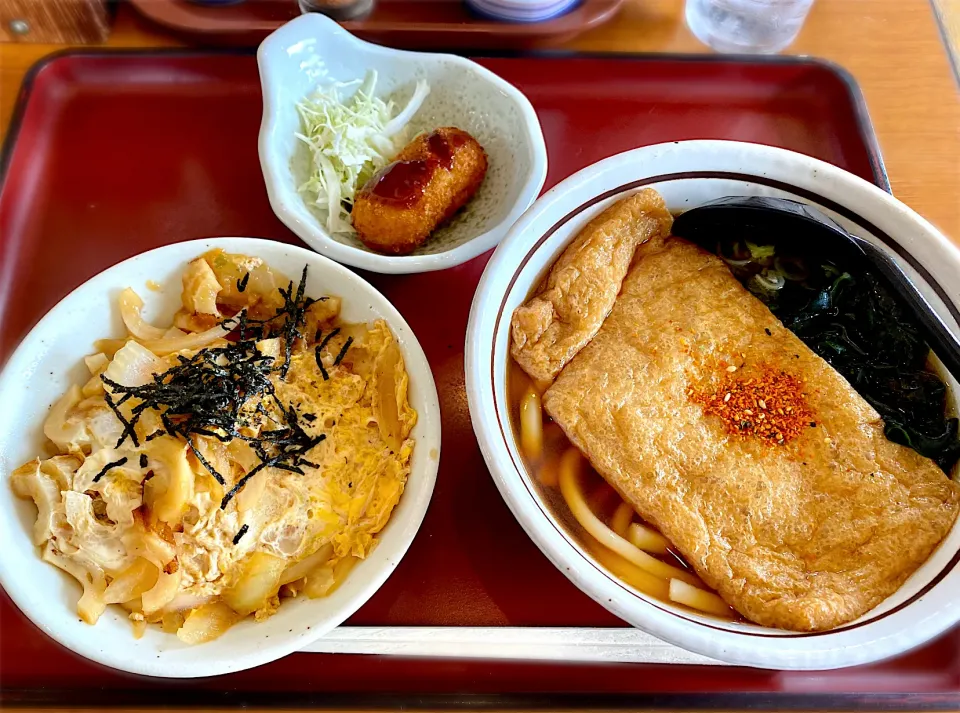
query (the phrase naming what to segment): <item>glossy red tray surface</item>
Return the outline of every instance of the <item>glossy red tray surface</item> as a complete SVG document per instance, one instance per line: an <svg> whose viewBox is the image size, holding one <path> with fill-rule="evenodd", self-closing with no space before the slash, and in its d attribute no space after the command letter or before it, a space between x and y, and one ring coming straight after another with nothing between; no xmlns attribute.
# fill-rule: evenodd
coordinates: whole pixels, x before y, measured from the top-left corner
<svg viewBox="0 0 960 713"><path fill-rule="evenodd" d="M0 189L0 364L42 315L73 288L118 261L157 246L198 237L236 235L298 241L270 212L255 147L262 106L255 59L249 54L125 54L61 55L31 74L4 153ZM436 700L477 703L496 693L501 703L543 701L540 695L583 694L582 702L599 703L597 696L680 695L689 703L746 705L740 694L831 695L835 705L866 693L888 695L890 705L952 705L960 688L960 640L956 632L902 658L869 667L824 673L781 673L719 667L521 663L301 654L253 670L206 681L166 682L114 673L72 655L35 629L3 595L0 605L0 671L5 698L70 702L158 702L361 703L379 699L337 698L336 694L390 695L393 703ZM885 178L858 90L843 74L824 64L795 60L755 61L684 58L513 57L478 60L526 92L541 118L549 152L548 188L583 166L620 151L657 142L695 138L725 138L764 142L817 156L885 186ZM423 345L436 377L443 418L443 455L434 498L419 535L393 576L348 623L357 625L618 626L624 625L570 584L531 543L507 509L487 472L472 431L464 392L463 341L472 292L490 255L444 272L405 276L366 275L403 313ZM923 700L902 695L923 692Z"/></svg>

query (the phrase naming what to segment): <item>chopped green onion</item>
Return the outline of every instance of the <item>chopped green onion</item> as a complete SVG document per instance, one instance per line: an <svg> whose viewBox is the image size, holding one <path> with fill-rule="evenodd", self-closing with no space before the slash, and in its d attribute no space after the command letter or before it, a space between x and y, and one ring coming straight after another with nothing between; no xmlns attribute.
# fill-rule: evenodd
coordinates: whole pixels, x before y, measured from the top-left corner
<svg viewBox="0 0 960 713"><path fill-rule="evenodd" d="M772 245L758 245L749 241L745 241L752 257L752 258L757 259L771 257L775 254L775 247Z"/></svg>

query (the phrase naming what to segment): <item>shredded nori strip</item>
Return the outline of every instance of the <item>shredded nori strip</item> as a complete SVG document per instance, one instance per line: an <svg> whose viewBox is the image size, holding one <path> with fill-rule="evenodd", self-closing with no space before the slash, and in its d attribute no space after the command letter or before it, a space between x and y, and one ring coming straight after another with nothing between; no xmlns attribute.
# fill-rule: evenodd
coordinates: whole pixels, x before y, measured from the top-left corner
<svg viewBox="0 0 960 713"><path fill-rule="evenodd" d="M222 509L255 474L268 466L303 475L302 465L318 467L304 458L310 450L324 439L325 435L311 436L304 431L295 408L281 403L277 397L270 376L277 373L284 379L290 367L293 345L297 339L304 339L301 330L306 320L306 311L316 300L304 296L307 272L306 265L295 290L293 281L279 291L284 300L283 306L267 319L249 319L245 310L221 322L222 327L236 328L237 340L220 347L207 347L190 356L178 356L179 363L140 386L125 386L101 374L101 381L108 387L105 399L124 427L117 448L129 438L139 446L136 427L143 413L151 409L158 413L163 427L148 435L146 441L165 435L182 438L200 462L221 485L227 486L226 480L200 452L191 436L200 434L226 443L235 438L247 442L261 461L228 491L220 503ZM272 333L283 341L284 361L278 365L276 358L260 353L255 342ZM254 424L260 426L259 436L245 436L240 429ZM127 401L134 403L127 418L119 407ZM251 424L251 411L259 415ZM246 286L247 275L237 284ZM262 428L268 421L272 425L268 431ZM327 340L340 331L334 328ZM316 417L311 414L305 420L312 422Z"/></svg>
<svg viewBox="0 0 960 713"><path fill-rule="evenodd" d="M191 450L198 460L211 475L216 479L218 483L225 486L226 482L222 475L218 473L215 469L198 450L192 440L188 438L187 442Z"/></svg>
<svg viewBox="0 0 960 713"><path fill-rule="evenodd" d="M353 337L348 337L337 356L334 362L335 366L339 365L345 356L347 352L353 341Z"/></svg>
<svg viewBox="0 0 960 713"><path fill-rule="evenodd" d="M136 419L132 422L127 420L119 409L117 404L114 402L110 392L105 390L104 398L106 403L123 425L124 429L114 448L119 448L129 435L135 446L139 447L139 441L136 433L134 427ZM106 378L101 374L101 380L106 382Z"/></svg>
<svg viewBox="0 0 960 713"><path fill-rule="evenodd" d="M321 353L331 340L340 333L340 328L335 328L323 338L315 348L315 359L324 381L329 380L329 375L322 362ZM317 341L318 340L322 332L318 329L316 336Z"/></svg>
<svg viewBox="0 0 960 713"><path fill-rule="evenodd" d="M116 461L108 463L94 477L92 482L96 483L110 470L121 466L128 462L128 457L123 457Z"/></svg>
<svg viewBox="0 0 960 713"><path fill-rule="evenodd" d="M317 349L320 350L324 349L330 341L332 339L339 334L341 328L334 328L331 332L327 334L322 341L318 344Z"/></svg>
<svg viewBox="0 0 960 713"><path fill-rule="evenodd" d="M321 373L323 380L326 381L330 378L323 364L321 354L321 347L318 345L315 349L315 357L316 363Z"/></svg>
<svg viewBox="0 0 960 713"><path fill-rule="evenodd" d="M247 524L243 524L234 537L232 541L233 545L237 545L242 538L247 532L249 528Z"/></svg>
<svg viewBox="0 0 960 713"><path fill-rule="evenodd" d="M141 454L139 460L139 465L141 469L146 468L148 464L148 459L146 455L147 454Z"/></svg>
<svg viewBox="0 0 960 713"><path fill-rule="evenodd" d="M315 421L317 417L314 414L308 413L307 414L303 414L302 417L307 421L311 423Z"/></svg>
<svg viewBox="0 0 960 713"><path fill-rule="evenodd" d="M236 286L238 292L243 293L247 286L250 275L248 271L241 279L237 281Z"/></svg>
<svg viewBox="0 0 960 713"><path fill-rule="evenodd" d="M285 380L290 367L294 341L298 338L302 338L302 334L299 330L305 319L305 312L313 300L304 299L304 293L306 285L307 269L305 264L295 297L293 295L293 285L292 280L286 291L281 288L280 293L284 298L285 302L283 310L287 313L287 318L283 325L281 332L284 343L284 362L280 370L280 377Z"/></svg>
<svg viewBox="0 0 960 713"><path fill-rule="evenodd" d="M249 480L262 470L268 467L277 467L285 470L289 470L301 474L304 472L298 468L287 466L280 460L291 453L283 453L271 459L263 461L242 477L224 497L221 502L220 508L224 510L234 496L243 488ZM325 433L313 439L296 451L295 455L298 463L302 462L301 456L327 438Z"/></svg>

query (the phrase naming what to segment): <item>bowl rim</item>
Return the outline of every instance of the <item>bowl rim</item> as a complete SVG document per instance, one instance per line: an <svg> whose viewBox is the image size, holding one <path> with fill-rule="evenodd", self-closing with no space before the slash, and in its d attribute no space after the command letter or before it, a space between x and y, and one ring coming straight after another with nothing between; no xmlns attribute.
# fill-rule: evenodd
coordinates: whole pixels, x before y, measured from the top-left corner
<svg viewBox="0 0 960 713"><path fill-rule="evenodd" d="M960 607L947 603L899 628L888 626L893 620L905 623L896 615L949 578L960 557L960 551L919 595L874 618L824 632L770 634L739 632L711 625L700 617L682 615L633 592L598 565L555 526L532 491L506 444L514 437L500 421L494 378L507 353L496 354L506 303L526 264L555 230L574 215L608 198L627 193L642 186L679 178L733 178L770 185L803 195L813 202L843 209L854 201L874 206L855 215L895 217L910 224L912 231L945 250L960 264L960 249L917 214L878 187L831 164L783 149L735 141L695 140L659 144L619 153L577 172L546 193L518 221L490 259L476 291L469 318L465 346L466 385L471 417L484 458L506 503L529 536L562 573L605 608L646 632L692 651L730 663L765 668L805 670L834 668L876 661L915 647L960 621ZM844 188L829 194L843 196L832 200L806 186L792 184L782 173L802 169L802 183ZM710 170L661 171L673 156L686 161L685 169L702 155ZM549 252L548 267L569 241ZM953 316L957 315L956 304L944 299ZM923 276L934 290L938 285L928 274ZM869 221L874 233L885 234ZM565 217L550 227L555 216ZM726 172L714 164L728 164ZM623 181L624 173L636 180Z"/></svg>
<svg viewBox="0 0 960 713"><path fill-rule="evenodd" d="M418 412L418 426L423 425L417 444L424 454L417 469L412 469L407 482L416 477L419 483L416 489L406 487L404 495L409 496L403 527L395 527L390 541L397 549L381 565L367 574L368 579L357 596L338 608L322 623L272 637L242 657L223 656L198 662L161 659L153 648L137 657L96 646L97 629L91 625L79 635L65 630L61 625L63 618L76 615L36 596L36 589L19 569L15 570L0 552L0 584L20 611L37 627L60 644L77 654L103 665L127 672L163 678L193 678L231 673L271 662L303 648L338 626L368 601L391 575L407 552L421 526L433 494L439 465L441 442L441 424L439 402L432 371L423 349L410 326L389 300L367 281L339 263L300 246L259 238L222 236L172 243L137 254L106 268L71 291L51 308L24 337L0 371L0 396L17 388L20 377L32 362L43 341L42 337L78 303L111 289L106 283L136 263L147 263L166 253L195 256L214 248L221 247L257 256L283 250L299 258L322 275L336 274L370 297L368 305L375 308L399 340L407 371L415 379L422 404ZM14 507L17 499L7 483L0 483L0 496ZM51 566L40 559L38 547L34 546L35 561L46 568Z"/></svg>
<svg viewBox="0 0 960 713"><path fill-rule="evenodd" d="M546 146L539 118L528 98L514 86L478 63L458 55L392 49L361 40L324 15L310 12L288 22L265 38L256 52L263 99L263 110L258 139L258 152L269 201L274 212L285 225L313 249L336 261L370 271L388 274L406 274L441 270L461 264L496 246L512 225L536 199L546 180L548 161ZM527 175L520 188L515 201L501 221L483 233L451 249L431 254L395 256L366 251L337 241L313 221L305 220L306 206L291 206L283 196L281 187L290 181L283 176L287 169L285 159L272 150L270 137L275 133L280 110L276 89L280 81L275 56L284 51L285 45L305 36L340 37L349 43L358 54L388 57L421 64L448 64L475 75L495 87L519 109L531 153Z"/></svg>

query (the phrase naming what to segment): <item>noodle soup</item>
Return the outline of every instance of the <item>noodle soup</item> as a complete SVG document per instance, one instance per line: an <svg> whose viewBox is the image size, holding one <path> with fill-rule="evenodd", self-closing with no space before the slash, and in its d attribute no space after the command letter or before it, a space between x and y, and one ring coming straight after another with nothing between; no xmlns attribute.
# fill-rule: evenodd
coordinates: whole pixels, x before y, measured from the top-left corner
<svg viewBox="0 0 960 713"><path fill-rule="evenodd" d="M700 579L690 566L665 537L636 513L631 505L599 475L566 436L561 428L541 408L541 396L549 385L534 382L511 357L507 366L507 382L510 401L511 424L530 479L553 515L598 564L636 591L666 602L727 620L743 619Z"/></svg>

